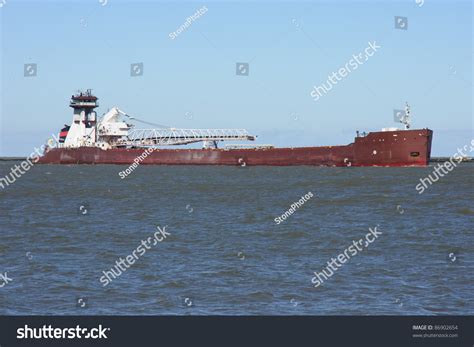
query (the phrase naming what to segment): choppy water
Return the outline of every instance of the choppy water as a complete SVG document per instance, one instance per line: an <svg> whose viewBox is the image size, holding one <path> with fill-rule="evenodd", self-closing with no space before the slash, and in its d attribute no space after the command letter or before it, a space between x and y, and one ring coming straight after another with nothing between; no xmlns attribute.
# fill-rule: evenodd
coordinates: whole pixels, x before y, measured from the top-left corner
<svg viewBox="0 0 474 347"><path fill-rule="evenodd" d="M270 314L350 315L385 314L474 314L474 308L474 212L473 201L474 165L466 163L441 179L420 196L414 188L419 179L431 172L433 168L331 168L309 167L280 168L254 167L160 167L142 166L122 181L117 174L126 166L36 166L12 185L0 191L0 273L7 272L12 281L0 289L0 314ZM329 260L368 232L368 228L376 226L384 233L372 244L341 267L321 286L315 289L311 281L314 271L321 271ZM111 268L119 257L124 258L165 224L171 236L148 251L132 266L105 288L99 281L103 271ZM273 220L288 210L291 204L310 191L315 195L279 226ZM0 163L0 177L5 176L14 162Z"/></svg>

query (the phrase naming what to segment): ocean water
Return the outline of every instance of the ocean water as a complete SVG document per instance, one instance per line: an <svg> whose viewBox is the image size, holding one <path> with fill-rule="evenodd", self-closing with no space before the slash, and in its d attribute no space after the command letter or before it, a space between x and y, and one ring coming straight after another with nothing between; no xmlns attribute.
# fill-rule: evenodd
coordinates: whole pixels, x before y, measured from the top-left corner
<svg viewBox="0 0 474 347"><path fill-rule="evenodd" d="M124 180L117 175L125 166L71 166L37 165L11 185L0 191L0 275L7 273L8 281L0 290L0 314L15 315L45 314L200 315L415 315L474 314L474 215L473 198L474 164L463 164L419 194L414 188L420 179L432 172L433 168L227 167L175 167L141 166ZM336 257L375 227L382 233L366 248L352 256L317 288L312 282L315 272L321 272L332 258ZM157 231L158 226L169 233L167 237L135 257L135 262L104 287L99 279L121 258L125 258ZM274 221L309 191L314 195L283 222L277 225ZM0 162L0 177L4 177L16 162Z"/></svg>

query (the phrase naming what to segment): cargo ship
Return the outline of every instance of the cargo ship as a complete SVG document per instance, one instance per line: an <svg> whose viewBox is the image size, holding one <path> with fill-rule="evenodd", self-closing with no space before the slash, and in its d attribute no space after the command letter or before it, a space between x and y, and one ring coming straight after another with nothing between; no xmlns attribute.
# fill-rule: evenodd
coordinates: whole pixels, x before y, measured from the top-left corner
<svg viewBox="0 0 474 347"><path fill-rule="evenodd" d="M98 98L89 90L84 92L80 91L71 96L70 106L73 110L73 117L71 125L65 125L56 141L50 140L39 160L40 164L111 164L130 165L135 163L155 165L219 165L242 166L292 166L299 165L344 167L377 166L425 166L429 164L433 131L429 129L410 129L410 109L407 103L405 110L395 119L404 125L404 129L392 128L385 128L380 131L366 133L357 131L353 142L347 145L327 146L277 148L271 145L230 144L219 149L218 144L224 141L255 141L257 138L244 129L180 129L162 126L155 128L138 128L132 121L136 119L114 106L99 119L94 109L98 106ZM180 146L202 142L202 148L184 148Z"/></svg>

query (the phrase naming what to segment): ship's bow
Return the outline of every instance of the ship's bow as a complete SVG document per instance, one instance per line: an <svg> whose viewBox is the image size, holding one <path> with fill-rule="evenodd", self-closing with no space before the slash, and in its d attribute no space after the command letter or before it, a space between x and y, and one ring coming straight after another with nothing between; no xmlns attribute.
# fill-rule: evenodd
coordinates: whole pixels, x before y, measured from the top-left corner
<svg viewBox="0 0 474 347"><path fill-rule="evenodd" d="M356 137L354 145L354 155L355 157L354 164L358 166L427 166L430 160L433 131L429 129L416 129L414 130L402 130L390 131L372 132L363 137Z"/></svg>

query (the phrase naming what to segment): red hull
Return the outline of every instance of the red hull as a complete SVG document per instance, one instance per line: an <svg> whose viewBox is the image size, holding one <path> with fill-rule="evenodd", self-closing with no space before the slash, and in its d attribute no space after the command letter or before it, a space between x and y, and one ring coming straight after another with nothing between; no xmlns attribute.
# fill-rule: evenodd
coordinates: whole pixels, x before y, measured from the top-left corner
<svg viewBox="0 0 474 347"><path fill-rule="evenodd" d="M432 131L427 129L419 130L406 130L382 132L372 132L364 137L356 137L354 143L342 146L254 149L156 149L139 164L166 165L244 165L253 166L258 165L281 166L301 165L332 166L426 166L429 162L431 149ZM52 148L40 158L39 163L46 164L118 164L129 165L133 163L135 159L143 153L145 149L124 149L120 148L105 150L93 147L75 148Z"/></svg>

